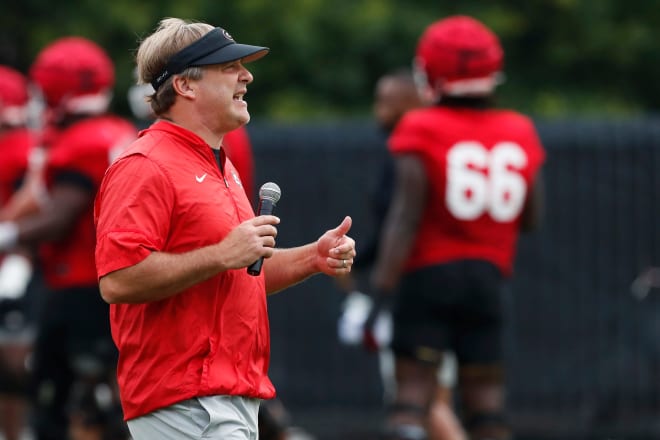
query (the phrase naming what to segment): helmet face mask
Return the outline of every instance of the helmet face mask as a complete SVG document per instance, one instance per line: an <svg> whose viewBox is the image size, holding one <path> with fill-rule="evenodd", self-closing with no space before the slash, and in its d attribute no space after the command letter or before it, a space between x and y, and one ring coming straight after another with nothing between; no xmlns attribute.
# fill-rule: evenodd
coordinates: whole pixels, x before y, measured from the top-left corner
<svg viewBox="0 0 660 440"><path fill-rule="evenodd" d="M425 70L422 66L422 61L417 57L413 60L412 69L413 79L419 96L423 103L428 104L433 103L435 99L434 92L430 85L428 77Z"/></svg>
<svg viewBox="0 0 660 440"><path fill-rule="evenodd" d="M438 94L454 96L483 96L491 94L499 82L503 61L503 51L496 35L479 21L467 16L454 16L433 23L425 30L418 43L415 60L415 68L425 74L429 86Z"/></svg>
<svg viewBox="0 0 660 440"><path fill-rule="evenodd" d="M109 105L111 97L111 92L115 80L113 63L103 49L91 41L80 37L66 37L55 41L43 49L38 55L30 70L30 76L33 82L40 88L49 109L59 113L72 114L100 113L106 110Z"/></svg>

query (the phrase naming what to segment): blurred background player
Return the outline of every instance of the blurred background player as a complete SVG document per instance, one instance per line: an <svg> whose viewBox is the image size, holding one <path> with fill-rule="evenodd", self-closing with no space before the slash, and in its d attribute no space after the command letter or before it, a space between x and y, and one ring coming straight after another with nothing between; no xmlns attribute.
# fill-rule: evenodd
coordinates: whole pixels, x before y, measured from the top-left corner
<svg viewBox="0 0 660 440"><path fill-rule="evenodd" d="M40 318L34 352L33 373L33 430L37 439L126 439L127 432L117 399L115 371L117 351L111 338L108 317L108 306L100 296L94 262L95 235L92 210L95 194L106 169L112 161L137 136L133 123L108 113L114 82L114 65L104 50L91 41L80 37L65 37L52 42L39 53L30 69L30 79L40 90L45 101L45 125L49 135L42 138L48 154L42 173L48 196L39 203L39 210L27 216L16 215L0 224L0 250L7 250L19 245L38 245L40 262L49 289Z"/></svg>
<svg viewBox="0 0 660 440"><path fill-rule="evenodd" d="M374 91L373 114L379 129L385 137L389 137L400 119L409 110L427 105L426 97L421 96L416 86L412 70L408 68L399 68L380 77L377 82ZM390 204L395 176L393 159L389 152L385 158L382 172L376 186L372 191L371 201L373 217L377 223L374 226L374 236L369 242L367 247L361 251L361 255L357 258L356 263L362 266L370 266L374 263L378 248L378 233L381 229Z"/></svg>
<svg viewBox="0 0 660 440"><path fill-rule="evenodd" d="M0 424L5 440L19 440L26 423L27 403L26 396L28 374L26 368L28 356L32 346L35 332L35 316L33 290L28 289L32 276L32 264L29 250L8 254L0 253ZM0 220L3 216L5 208L12 195L22 183L28 168L28 160L34 139L27 127L29 105L28 80L22 73L8 66L0 66Z"/></svg>
<svg viewBox="0 0 660 440"><path fill-rule="evenodd" d="M363 325L373 304L369 295L362 293L369 289L361 285L361 276L373 265L378 248L378 240L383 221L389 206L394 185L394 166L392 158L389 152L384 156L382 169L374 185L370 190L368 200L371 210L373 222L371 235L356 257L351 274L337 279L338 284L347 295L342 308L342 312L338 324L338 335L341 342L347 345L355 345L364 344ZM378 79L374 88L374 97L372 110L376 125L383 137L383 144L405 112L411 109L420 107L424 104L419 94L410 68L401 67L384 74ZM389 314L385 313L380 317L375 346L365 348L378 352L385 401L389 402L393 395L393 360L391 352L387 347L391 333L391 325Z"/></svg>
<svg viewBox="0 0 660 440"><path fill-rule="evenodd" d="M374 331L367 335L363 334L363 326L373 305L371 297L363 292L363 288L358 287L361 273L372 267L378 253L379 235L390 205L395 178L393 157L388 153L384 159L383 168L376 185L371 192L370 200L374 220L373 235L357 257L354 264L355 276L351 274L341 279L341 287L349 293L345 301L342 315L339 322L339 334L342 341L348 344L364 344L366 349L378 352L380 372L384 390L384 400L387 405L392 404L395 396L396 384L394 373L394 361L392 352L388 347L391 337L391 320L386 310L381 314ZM418 88L411 68L401 67L382 75L376 83L374 91L373 113L378 127L386 138L390 136L399 120L410 110L428 105L431 98L427 88ZM455 383L455 370L452 356L445 354L438 370L438 384L437 397L432 414L436 430L443 433L442 438L457 440L464 436L460 425L452 409L452 388Z"/></svg>
<svg viewBox="0 0 660 440"><path fill-rule="evenodd" d="M539 171L545 156L533 123L528 117L512 111L494 109L492 98L503 63L503 52L497 37L480 22L465 16L453 16L430 25L421 36L416 50L415 73L420 85L434 97L432 106L408 112L397 125L389 140L389 148L395 157L396 177L393 198L384 225L377 260L371 276L373 290L386 297L397 291L393 308L394 333L391 346L395 354L396 396L388 414L387 431L390 439L445 439L429 416L435 410L434 403L437 397L436 370L445 350L452 350L458 362L460 415L470 440L509 440L512 434L505 416L505 390L501 339L504 322L505 282L511 273L519 230L530 230L538 218L541 199Z"/></svg>

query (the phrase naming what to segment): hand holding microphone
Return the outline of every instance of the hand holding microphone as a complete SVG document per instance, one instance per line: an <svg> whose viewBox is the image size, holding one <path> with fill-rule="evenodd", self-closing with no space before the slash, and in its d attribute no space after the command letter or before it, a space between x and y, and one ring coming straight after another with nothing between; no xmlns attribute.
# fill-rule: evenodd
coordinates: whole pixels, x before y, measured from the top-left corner
<svg viewBox="0 0 660 440"><path fill-rule="evenodd" d="M281 191L278 185L272 182L268 182L261 186L259 193L259 203L257 211L257 215L272 215L275 207L281 196ZM260 274L263 263L263 256L246 268L249 275L256 276Z"/></svg>

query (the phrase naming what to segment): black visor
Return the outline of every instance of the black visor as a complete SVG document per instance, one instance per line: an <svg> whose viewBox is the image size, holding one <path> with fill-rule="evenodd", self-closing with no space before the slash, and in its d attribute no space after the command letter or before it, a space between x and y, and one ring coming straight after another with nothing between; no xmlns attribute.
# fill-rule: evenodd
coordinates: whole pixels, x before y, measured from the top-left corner
<svg viewBox="0 0 660 440"><path fill-rule="evenodd" d="M269 52L269 48L257 46L245 45L236 43L230 35L223 28L215 28L196 41L180 50L171 57L162 73L157 76L151 83L155 91L171 76L181 72L189 67L227 63L239 59L245 62L253 61L264 56Z"/></svg>

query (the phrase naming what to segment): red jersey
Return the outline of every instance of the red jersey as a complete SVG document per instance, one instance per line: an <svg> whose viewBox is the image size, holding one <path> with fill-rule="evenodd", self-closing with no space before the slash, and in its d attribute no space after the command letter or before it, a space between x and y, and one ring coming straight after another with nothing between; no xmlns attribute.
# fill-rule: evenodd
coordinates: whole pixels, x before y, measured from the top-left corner
<svg viewBox="0 0 660 440"><path fill-rule="evenodd" d="M0 137L0 178L0 206L4 205L9 200L27 171L28 163L28 159L33 142L33 138L30 132L26 129L21 128L8 131Z"/></svg>
<svg viewBox="0 0 660 440"><path fill-rule="evenodd" d="M254 192L254 167L253 154L247 130L244 125L230 132L225 135L223 141L223 148L238 172L241 181L249 200L253 201L257 195Z"/></svg>
<svg viewBox="0 0 660 440"><path fill-rule="evenodd" d="M189 398L208 395L236 395L266 399L274 397L274 388L267 374L270 352L270 342L264 274L252 276L244 268L223 272L178 294L159 301L136 304L112 304L110 308L112 336L119 349L118 378L125 419L131 419ZM159 121L140 133L140 138L110 167L97 197L95 208L97 231L96 261L99 278L111 272L137 264L153 252L183 253L219 242L236 226L255 215L242 187L233 177L236 171L230 160L224 160L222 173L212 150L197 134L165 121Z"/></svg>
<svg viewBox="0 0 660 440"><path fill-rule="evenodd" d="M461 109L438 106L430 108L414 110L405 115L389 139L389 148L393 154L415 154L423 161L428 181L427 205L422 216L412 251L406 264L406 270L462 259L481 259L494 263L506 276L511 275L522 210L539 168L545 159L545 154L532 121L525 116L512 111Z"/></svg>
<svg viewBox="0 0 660 440"><path fill-rule="evenodd" d="M107 168L112 161L137 135L136 128L129 122L116 116L101 116L83 120L72 125L55 136L52 144L48 146L47 158L44 172L47 188L51 188L57 180L69 176L82 177L93 193L98 189ZM79 215L70 234L62 240L51 242L44 242L40 247L40 253L44 275L49 286L53 289L62 289L72 287L97 285L96 269L94 264L95 232L93 218L93 206L91 202L89 208Z"/></svg>

